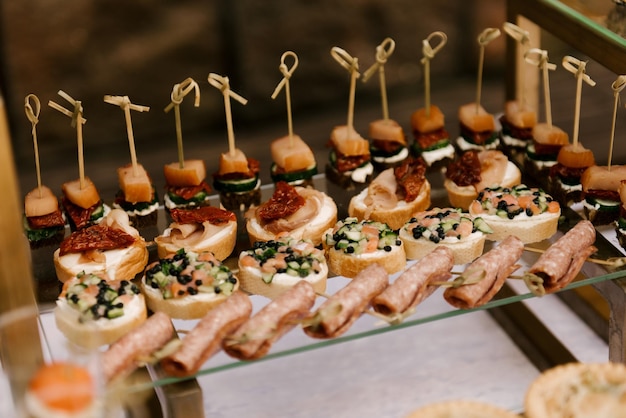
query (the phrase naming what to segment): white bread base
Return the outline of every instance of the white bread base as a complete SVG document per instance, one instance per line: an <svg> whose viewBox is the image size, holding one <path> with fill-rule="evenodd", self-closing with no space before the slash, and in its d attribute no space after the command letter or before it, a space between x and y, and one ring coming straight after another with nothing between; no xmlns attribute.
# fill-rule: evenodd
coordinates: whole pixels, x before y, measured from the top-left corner
<svg viewBox="0 0 626 418"><path fill-rule="evenodd" d="M511 235L518 237L524 244L539 242L554 235L557 230L560 213L544 213L536 216L511 219L501 217L496 215L475 214L470 211L471 216L479 216L492 228L493 233L487 235L487 239L491 241L500 241Z"/></svg>
<svg viewBox="0 0 626 418"><path fill-rule="evenodd" d="M125 305L124 311L124 315L113 319L102 318L95 321L79 322L80 313L76 310L68 305L67 301L62 297L56 301L57 306L54 311L54 315L57 328L63 333L68 340L79 346L90 348L94 348L112 343L142 323L147 319L147 313L145 301L143 295L139 294L132 298L131 302Z"/></svg>
<svg viewBox="0 0 626 418"><path fill-rule="evenodd" d="M410 232L403 228L399 230L399 237L403 242L407 259L415 260L419 260L433 251L439 246L446 246L453 252L455 265L459 265L468 263L479 257L483 252L486 239L486 235L477 231L462 240L457 239L448 241L442 240L438 244L423 238L415 239Z"/></svg>
<svg viewBox="0 0 626 418"><path fill-rule="evenodd" d="M367 218L366 215L370 208L364 203L368 193L367 188L362 191L350 200L348 211L350 217L356 217L359 221L366 220L370 220L385 223L393 230L398 230L410 219L418 212L426 210L431 204L430 196L431 192L431 184L426 180L423 185L418 196L412 202L399 201L395 208L388 210L383 210L379 209L371 212Z"/></svg>
<svg viewBox="0 0 626 418"><path fill-rule="evenodd" d="M154 241L157 245L157 253L159 258L165 258L169 255L176 253L181 248L198 253L207 251L212 252L219 261L225 260L233 251L236 243L237 233L237 221L232 221L221 227L211 226L216 229L209 237L199 242L194 238L190 238L187 243L183 240L172 241L170 234L172 231L171 227L164 230L160 236L155 237Z"/></svg>
<svg viewBox="0 0 626 418"><path fill-rule="evenodd" d="M137 274L141 273L147 264L149 256L145 240L139 236L132 245L126 248L110 250L102 252L105 258L105 262L96 262L86 260L81 253L70 253L60 256L60 249L55 250L53 257L55 269L58 280L64 283L78 274L82 272L89 273L102 271L106 271L110 279L115 280L132 280Z"/></svg>
<svg viewBox="0 0 626 418"><path fill-rule="evenodd" d="M380 264L386 270L388 274L393 274L404 269L406 265L406 257L404 245L397 246L393 245L391 251L377 250L371 253L357 254L348 254L341 250L337 250L333 248L329 248L327 253L329 270L337 275L343 276L349 278L354 278L361 271L370 265L376 263Z"/></svg>
<svg viewBox="0 0 626 418"><path fill-rule="evenodd" d="M322 197L321 208L318 214L312 221L301 227L284 234L275 234L264 229L255 216L248 218L246 225L251 244L258 241L264 242L272 240L282 239L285 235L298 240L309 240L316 246L321 244L323 235L325 231L334 226L337 221L337 207L333 199L324 193L319 192Z"/></svg>
<svg viewBox="0 0 626 418"><path fill-rule="evenodd" d="M162 312L175 319L199 319L203 317L212 309L226 300L230 295L207 293L200 293L179 298L164 299L160 290L152 288L145 284L145 276L141 281L140 287L145 296L147 307L154 312ZM234 286L233 293L239 288L239 281Z"/></svg>
<svg viewBox="0 0 626 418"><path fill-rule="evenodd" d="M270 283L265 283L262 279L261 273L259 269L251 267L239 267L238 278L241 284L241 288L247 292L252 294L261 295L273 299L278 297L302 280L309 282L317 293L325 293L328 273L328 265L325 263L320 263L320 272L303 278L289 275L285 273L275 274Z"/></svg>
<svg viewBox="0 0 626 418"><path fill-rule="evenodd" d="M452 181L446 178L444 181L444 186L448 194L449 201L452 207L462 208L466 212L470 205L478 196L478 192L473 185L467 186L459 186ZM513 162L508 161L506 173L502 183L496 186L508 187L512 187L521 183L521 172Z"/></svg>

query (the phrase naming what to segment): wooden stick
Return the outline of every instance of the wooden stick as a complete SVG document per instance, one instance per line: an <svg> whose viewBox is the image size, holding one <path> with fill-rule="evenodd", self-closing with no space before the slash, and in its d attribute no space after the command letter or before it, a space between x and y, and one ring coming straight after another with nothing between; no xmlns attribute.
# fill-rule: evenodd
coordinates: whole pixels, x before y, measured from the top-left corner
<svg viewBox="0 0 626 418"><path fill-rule="evenodd" d="M164 110L167 114L173 107L175 114L175 123L177 142L177 147L179 164L179 168L184 169L184 157L181 122L180 111L180 104L182 103L183 99L191 90L195 90L195 97L194 106L199 108L200 100L200 92L198 84L192 78L188 78L179 83L174 85L171 95L171 102L165 108Z"/></svg>
<svg viewBox="0 0 626 418"><path fill-rule="evenodd" d="M479 50L479 56L478 73L477 80L476 103L476 113L478 113L480 108L482 88L482 78L484 62L484 53L486 45L500 36L500 30L496 28L487 28L478 36Z"/></svg>
<svg viewBox="0 0 626 418"><path fill-rule="evenodd" d="M601 265L610 266L619 266L623 264L624 257L615 257L610 260L604 260L592 258L587 258L586 261ZM546 250L530 247L525 246L524 250L527 251L541 254L545 252Z"/></svg>
<svg viewBox="0 0 626 418"><path fill-rule="evenodd" d="M62 90L58 90L58 94L73 106L73 110L71 111L50 100L48 103L49 106L71 118L71 126L76 128L78 151L79 178L81 190L85 187L84 159L83 146L83 140L82 125L86 123L87 120L83 117L83 108L81 102L74 99Z"/></svg>
<svg viewBox="0 0 626 418"><path fill-rule="evenodd" d="M42 185L38 145L36 125L39 121L39 117L41 106L39 98L33 94L28 94L25 99L25 112L28 119L31 123L32 127L31 131L34 149L35 163L36 167L37 185L39 196L41 199L42 195ZM32 100L34 105L34 109L30 102Z"/></svg>
<svg viewBox="0 0 626 418"><path fill-rule="evenodd" d="M137 163L136 151L135 147L131 116L130 110L135 110L140 112L149 111L150 107L132 104L128 96L117 96L105 95L103 100L107 103L119 106L124 112L128 139L131 157L131 162L134 176L138 176L139 174Z"/></svg>
<svg viewBox="0 0 626 418"><path fill-rule="evenodd" d="M532 48L523 55L526 62L537 66L542 71L544 92L544 97L546 117L546 123L551 129L552 125L551 99L549 81L549 70L556 70L556 65L548 62L548 55L546 50L536 48Z"/></svg>
<svg viewBox="0 0 626 418"><path fill-rule="evenodd" d="M275 99L284 86L285 88L288 123L288 131L290 147L293 147L293 129L291 105L291 97L289 81L298 64L298 57L293 51L286 51L281 57L281 63L279 67L283 78L276 87L271 97L273 99ZM287 57L292 57L294 61L290 69L285 62Z"/></svg>
<svg viewBox="0 0 626 418"><path fill-rule="evenodd" d="M377 72L379 73L379 77L380 87L382 106L383 120L388 120L389 116L387 94L385 74L384 69L384 65L395 49L395 41L390 37L384 39L382 43L376 47L376 62L363 74L363 82L367 82L372 75Z"/></svg>
<svg viewBox="0 0 626 418"><path fill-rule="evenodd" d="M433 59L437 52L443 48L447 42L447 36L444 32L438 31L430 33L427 38L422 41L422 48L423 58L420 60L424 67L424 85L425 107L426 116L430 117L431 100L430 91L430 61ZM431 41L438 38L438 42L434 48L431 45Z"/></svg>
<svg viewBox="0 0 626 418"><path fill-rule="evenodd" d="M510 22L505 22L503 25L503 30L512 38L524 48L523 53L524 55L530 42L529 32ZM520 86L520 92L521 96L519 100L522 109L526 104L525 93L525 78L523 75L519 78L521 79Z"/></svg>
<svg viewBox="0 0 626 418"><path fill-rule="evenodd" d="M578 144L579 127L580 119L580 108L581 102L582 82L584 81L591 86L595 86L596 83L585 73L586 66L586 62L581 61L571 56L565 56L562 61L563 67L568 71L574 74L577 80L575 110L574 121L573 136L572 141L574 145Z"/></svg>
<svg viewBox="0 0 626 418"><path fill-rule="evenodd" d="M614 92L614 104L612 121L612 125L609 148L607 170L611 171L613 148L614 150L614 142L615 130L617 111L619 100L619 94L626 86L626 75L620 75L612 84L612 89Z"/></svg>
<svg viewBox="0 0 626 418"><path fill-rule="evenodd" d="M358 59L349 55L346 51L338 47L333 47L331 50L331 56L343 67L350 73L351 79L348 111L347 124L347 137L348 139L353 129L354 100L355 92L355 85L356 79L361 75L358 71Z"/></svg>
<svg viewBox="0 0 626 418"><path fill-rule="evenodd" d="M230 89L228 77L224 77L214 73L210 73L208 76L208 81L211 85L220 90L223 93L226 118L229 149L230 154L234 157L236 148L235 143L230 102L231 97L243 105L247 105L247 100Z"/></svg>

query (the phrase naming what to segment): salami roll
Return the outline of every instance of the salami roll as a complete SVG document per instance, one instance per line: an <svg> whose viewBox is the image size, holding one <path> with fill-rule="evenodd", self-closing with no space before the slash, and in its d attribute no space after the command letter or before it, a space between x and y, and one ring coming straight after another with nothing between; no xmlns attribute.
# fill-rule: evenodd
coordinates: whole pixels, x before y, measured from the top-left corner
<svg viewBox="0 0 626 418"><path fill-rule="evenodd" d="M449 247L437 247L404 272L389 286L380 294L372 300L372 307L377 312L387 315L402 313L419 304L436 290L437 286L430 285L431 282L448 280L451 276L451 271L454 265L454 253Z"/></svg>
<svg viewBox="0 0 626 418"><path fill-rule="evenodd" d="M380 265L374 262L357 274L357 276L344 287L327 299L309 319L308 323L303 328L306 334L315 338L333 338L344 334L360 316L371 300L383 291L388 284L388 272Z"/></svg>
<svg viewBox="0 0 626 418"><path fill-rule="evenodd" d="M251 360L260 358L267 354L273 343L289 331L302 319L308 315L315 302L316 294L312 285L308 281L302 280L268 304L223 341L222 346L225 352L231 356L243 360Z"/></svg>
<svg viewBox="0 0 626 418"><path fill-rule="evenodd" d="M181 377L192 375L198 371L204 362L220 349L223 339L228 335L232 333L250 317L252 310L252 304L248 295L238 290L230 296L226 301L207 313L187 335L183 340L181 346L177 351L161 360L161 365L164 371L169 375Z"/></svg>
<svg viewBox="0 0 626 418"><path fill-rule="evenodd" d="M157 312L148 318L145 322L128 333L109 346L102 356L102 362L103 376L107 382L119 378L126 376L136 369L142 363L142 359L149 356L175 337L173 325L168 315L164 313Z"/></svg>
<svg viewBox="0 0 626 418"><path fill-rule="evenodd" d="M582 220L554 243L546 250L526 273L528 275L533 275L543 280L543 286L546 293L552 293L564 287L573 280L580 270L586 259L597 250L593 245L596 237L596 232L595 228L591 222L587 220Z"/></svg>
<svg viewBox="0 0 626 418"><path fill-rule="evenodd" d="M507 277L520 267L515 264L519 259L524 249L524 243L517 237L511 235L506 238L496 247L484 254L469 265L459 277L464 279L467 284L463 284L457 287L450 287L444 291L444 297L448 303L458 308L467 309L478 307L488 302L501 288Z"/></svg>

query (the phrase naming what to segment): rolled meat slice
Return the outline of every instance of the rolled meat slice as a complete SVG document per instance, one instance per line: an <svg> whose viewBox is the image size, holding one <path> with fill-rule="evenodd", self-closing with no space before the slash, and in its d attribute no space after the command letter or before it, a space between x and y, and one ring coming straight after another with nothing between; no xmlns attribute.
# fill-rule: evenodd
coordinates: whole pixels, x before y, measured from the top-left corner
<svg viewBox="0 0 626 418"><path fill-rule="evenodd" d="M530 277L534 276L539 278L545 293L551 293L561 289L571 282L580 271L585 261L589 256L597 251L597 247L593 246L596 238L596 231L594 225L589 220L582 220L562 236L547 249L531 267L526 273L524 277Z"/></svg>
<svg viewBox="0 0 626 418"><path fill-rule="evenodd" d="M454 265L454 252L447 247L440 246L422 258L416 263L405 271L389 286L380 294L372 300L372 306L375 311L385 315L390 315L402 313L416 306L433 293L438 288L430 283L448 280L451 276L451 271Z"/></svg>
<svg viewBox="0 0 626 418"><path fill-rule="evenodd" d="M112 344L109 347L102 355L102 370L105 381L109 382L116 379L121 378L129 374L137 368L143 363L145 359L158 350L175 337L175 332L174 327L170 318L167 314L160 312L156 312L140 325L129 332Z"/></svg>
<svg viewBox="0 0 626 418"><path fill-rule="evenodd" d="M294 286L269 303L234 332L225 338L222 343L222 347L226 353L233 357L244 360L251 360L260 358L267 354L272 345L285 334L297 325L300 320L308 316L315 302L316 294L312 284L302 279Z"/></svg>
<svg viewBox="0 0 626 418"><path fill-rule="evenodd" d="M468 309L481 306L493 298L503 285L507 277L520 267L516 263L522 255L524 248L524 243L518 238L511 235L506 238L496 247L484 254L469 265L459 277L465 283L457 287L447 288L444 292L444 297L451 305L461 309Z"/></svg>
<svg viewBox="0 0 626 418"><path fill-rule="evenodd" d="M347 285L328 298L306 322L303 328L306 334L315 338L332 338L337 337L345 333L360 316L372 299L383 291L388 284L388 273L381 265L374 263L358 273Z"/></svg>
<svg viewBox="0 0 626 418"><path fill-rule="evenodd" d="M222 341L228 335L232 333L248 319L252 312L252 304L249 296L241 291L236 291L222 303L207 313L186 336L182 341L182 345L177 351L161 360L161 366L166 373L173 376L182 377L191 375L197 372L204 363L221 348Z"/></svg>

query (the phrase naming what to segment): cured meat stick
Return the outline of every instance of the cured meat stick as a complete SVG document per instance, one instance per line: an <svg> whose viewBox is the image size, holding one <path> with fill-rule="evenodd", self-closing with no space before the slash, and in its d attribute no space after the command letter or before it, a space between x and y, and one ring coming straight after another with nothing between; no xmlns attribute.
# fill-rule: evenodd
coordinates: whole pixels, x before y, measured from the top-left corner
<svg viewBox="0 0 626 418"><path fill-rule="evenodd" d="M188 376L197 372L205 361L217 352L221 347L222 342L225 337L233 332L250 317L252 310L252 304L248 295L238 290L230 296L226 301L219 305L202 318L183 340L181 346L177 351L161 360L161 366L167 374L180 377Z"/></svg>
<svg viewBox="0 0 626 418"><path fill-rule="evenodd" d="M444 297L448 303L458 308L467 309L478 307L490 301L501 288L507 277L520 267L515 264L524 251L524 243L518 238L511 235L506 238L496 247L484 254L469 265L459 277L466 282L461 286L447 288L444 292Z"/></svg>
<svg viewBox="0 0 626 418"><path fill-rule="evenodd" d="M380 294L372 300L372 307L377 312L386 315L390 315L402 313L418 305L436 290L437 286L429 284L434 282L445 281L451 277L451 271L454 265L454 255L451 249L440 246L422 258L416 263L405 271L389 286Z"/></svg>
<svg viewBox="0 0 626 418"><path fill-rule="evenodd" d="M174 337L174 328L169 316L164 313L157 312L149 317L145 322L125 335L109 346L108 350L103 353L102 358L102 362L103 376L107 382L111 381L129 374L141 365L142 358L146 358L162 347Z"/></svg>
<svg viewBox="0 0 626 418"><path fill-rule="evenodd" d="M527 283L529 279L540 278L532 281L535 283L540 282L544 283L537 289L530 290L539 295L554 292L561 289L571 282L579 272L586 259L597 250L594 244L596 237L596 229L589 220L582 220L548 248L525 274L524 278Z"/></svg>
<svg viewBox="0 0 626 418"><path fill-rule="evenodd" d="M360 316L372 299L383 291L388 284L388 273L381 265L374 263L363 270L344 287L327 299L309 319L305 321L304 332L308 335L315 338L333 338L344 334Z"/></svg>
<svg viewBox="0 0 626 418"><path fill-rule="evenodd" d="M308 281L302 280L264 307L256 314L247 321L232 334L224 339L222 347L227 354L233 357L244 360L251 360L260 358L267 354L273 344L285 334L296 326L299 321L308 315L315 302L316 294L312 285Z"/></svg>

